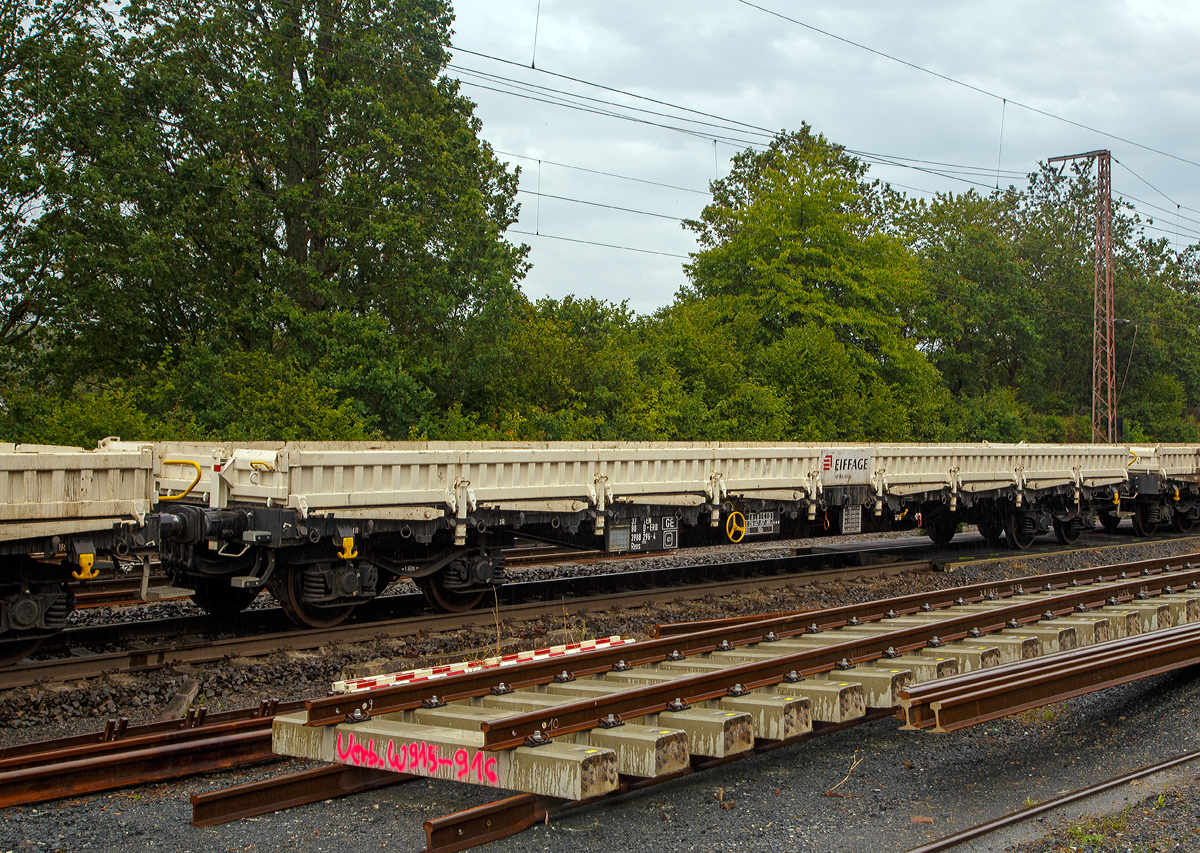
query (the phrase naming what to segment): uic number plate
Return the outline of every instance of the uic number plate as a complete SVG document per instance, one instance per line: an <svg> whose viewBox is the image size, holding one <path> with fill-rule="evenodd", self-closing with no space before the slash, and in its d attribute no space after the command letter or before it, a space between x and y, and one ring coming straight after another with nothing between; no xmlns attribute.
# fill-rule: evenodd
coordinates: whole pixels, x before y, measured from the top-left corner
<svg viewBox="0 0 1200 853"><path fill-rule="evenodd" d="M657 516L648 518L644 517L632 518L618 526L611 526L608 531L607 550L617 552L641 552L673 549L678 547L679 521L673 516Z"/></svg>
<svg viewBox="0 0 1200 853"><path fill-rule="evenodd" d="M746 529L745 536L773 535L778 533L780 529L779 514L774 511L763 511L759 512L745 512Z"/></svg>

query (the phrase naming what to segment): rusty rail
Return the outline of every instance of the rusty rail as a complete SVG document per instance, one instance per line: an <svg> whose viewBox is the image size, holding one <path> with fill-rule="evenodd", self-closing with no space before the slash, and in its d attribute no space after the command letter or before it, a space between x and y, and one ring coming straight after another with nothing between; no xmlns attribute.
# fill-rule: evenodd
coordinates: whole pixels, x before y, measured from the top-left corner
<svg viewBox="0 0 1200 853"><path fill-rule="evenodd" d="M570 666L574 677L604 673L620 663L635 665L661 662L674 653L688 655L711 652L725 643L735 646L769 641L771 636L783 637L865 621L879 621L891 614L930 611L962 601L979 601L998 590L995 585L975 585L932 593L854 605L641 642L629 647L591 651L572 656ZM967 638L970 631L986 632L1003 629L1011 619L1022 625L1042 619L1047 602L1034 600L986 613L965 614L945 621L932 628L916 627L820 649L781 657L769 662L746 664L725 671L739 683L751 688L777 683L793 669L801 675L830 671L844 658L856 663L879 659L890 646L899 652L921 649L936 638L942 641ZM1082 578L1089 583L1127 576L1122 567L1106 567L1033 579L1057 587L1056 579L1063 584L1056 615L1064 615L1078 608L1105 605L1107 597L1126 602L1139 593L1156 594L1170 585L1200 584L1200 570L1188 568L1167 574L1166 560L1161 567L1144 566L1142 574L1102 589L1068 585ZM496 670L451 676L434 681L375 689L369 692L373 715L415 709L435 692L441 700L468 698L489 692L499 678ZM500 749L516 744L554 717L565 733L595 726L597 703L588 701L557 709L554 715L529 714L483 725L488 749ZM726 688L705 684L705 675L674 681L670 687L645 688L620 694L622 701L605 704L605 714L655 713L676 697L696 701L718 695ZM309 725L338 724L363 701L356 693L306 701ZM564 670L560 658L514 665L503 670L503 680L514 688L548 683ZM1012 582L1008 596L1024 591L1019 582ZM659 692L671 692L660 701Z"/></svg>
<svg viewBox="0 0 1200 853"><path fill-rule="evenodd" d="M1200 623L1191 623L1072 650L910 686L900 693L908 727L948 732L1120 684L1200 663Z"/></svg>
<svg viewBox="0 0 1200 853"><path fill-rule="evenodd" d="M65 797L160 781L244 764L278 759L271 749L271 726L274 714L298 711L300 703L262 702L258 707L211 715L189 715L185 719L129 728L126 721L110 721L104 732L7 748L0 755L0 808L37 803Z"/></svg>
<svg viewBox="0 0 1200 853"><path fill-rule="evenodd" d="M749 690L780 683L793 672L801 676L831 671L843 661L855 664L883 658L889 648L901 653L966 638L1036 622L1048 616L1070 615L1076 611L1133 600L1138 595L1153 596L1171 588L1169 581L1200 584L1200 569L1166 576L1159 575L1120 582L1100 588L1078 587L1061 591L1052 601L1040 600L1022 602L981 613L967 613L932 624L904 628L865 639L858 638L817 649L803 651L763 661L732 666L717 673L683 677L668 683L637 688L600 699L590 699L559 706L550 711L537 711L481 722L485 749L497 750L518 746L537 732L556 731L559 735L596 727L604 716L635 717L662 711L678 698L692 704L723 696L731 685L738 684ZM759 624L725 631L750 631L750 638L740 637L731 643L761 642L763 634ZM591 675L595 670L585 667L575 669Z"/></svg>
<svg viewBox="0 0 1200 853"><path fill-rule="evenodd" d="M1074 583L1085 583L1121 574L1136 575L1146 572L1159 573L1169 566L1182 566L1191 569L1191 559L1200 564L1200 554L1192 554L1152 559L1123 564L1081 569L1026 577L1001 583L985 583L961 586L940 591L922 592L881 601L898 612L910 612L926 602L950 595L970 600L987 592L1025 583L1052 586L1059 589ZM738 616L678 623L665 623L655 626L655 638L667 638L720 628L734 627L770 619L785 619L813 613L826 614L831 610L798 610L766 614Z"/></svg>
<svg viewBox="0 0 1200 853"><path fill-rule="evenodd" d="M910 849L906 853L940 853L977 838L1059 808L1145 777L1157 774L1200 758L1200 751L1192 751L1158 764L1144 767L1131 773L1102 782L1029 807L994 820L982 823L968 829Z"/></svg>
<svg viewBox="0 0 1200 853"><path fill-rule="evenodd" d="M83 759L28 768L3 774L0 807L29 804L55 799L144 784L251 763L278 760L271 750L271 732L269 727L197 739L185 742L116 753L101 759Z"/></svg>
<svg viewBox="0 0 1200 853"><path fill-rule="evenodd" d="M387 771L343 766L334 764L191 796L193 811L192 826L208 827L317 802L408 782L421 777Z"/></svg>
<svg viewBox="0 0 1200 853"><path fill-rule="evenodd" d="M972 602L1023 594L1022 582L1037 583L1052 594L998 602L988 610L939 614L943 619L917 625L915 620L869 637L857 636L827 646L793 651L768 660L730 666L719 671L681 677L668 683L634 687L611 694L480 723L486 749L504 749L522 744L533 733L561 736L593 727L605 716L632 718L662 712L675 698L697 702L726 695L732 684L752 689L960 639L987 643L985 634L1098 607L1171 592L1188 585L1200 589L1200 569L1168 568L1175 560L1093 569L1011 582L1006 590L991 584L932 593L941 608L964 603L962 592L973 591ZM624 656L630 664L655 663L669 657L665 650L684 648L693 654L842 626L887 619L890 615L934 611L929 594L778 618L748 624L722 625L704 632L570 657L520 664L500 671L453 676L435 681L307 701L309 726L338 722L369 699L372 715L418 707L436 691L438 703L488 692L502 676L510 689L543 683L570 667L567 677L606 672ZM544 798L530 794L427 822L426 829L430 852L459 850L510 835L549 815L602 798L575 801ZM685 770L655 780L621 776L614 796L847 727L894 715L895 708L868 708L866 715L837 725L814 723L813 731L783 740L756 738L751 750L715 760L693 756ZM1124 570L1137 568L1143 571L1131 579Z"/></svg>
<svg viewBox="0 0 1200 853"><path fill-rule="evenodd" d="M559 812L566 801L552 800L530 794L523 794L424 822L427 839L426 853L453 853L515 835Z"/></svg>
<svg viewBox="0 0 1200 853"><path fill-rule="evenodd" d="M533 825L558 813L612 799L652 786L672 781L701 772L849 728L893 716L892 709L871 709L864 716L842 723L814 722L812 731L781 740L756 739L752 749L722 758L692 757L689 766L679 772L654 778L634 778L622 776L616 791L587 800L563 800L529 794L524 794L424 822L427 839L426 853L452 853L518 834Z"/></svg>

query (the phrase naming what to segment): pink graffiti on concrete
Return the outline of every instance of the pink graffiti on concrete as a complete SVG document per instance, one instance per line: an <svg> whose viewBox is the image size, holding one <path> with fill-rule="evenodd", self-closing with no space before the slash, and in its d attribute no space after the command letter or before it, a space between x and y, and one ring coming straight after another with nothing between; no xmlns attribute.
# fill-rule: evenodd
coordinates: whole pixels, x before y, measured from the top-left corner
<svg viewBox="0 0 1200 853"><path fill-rule="evenodd" d="M496 785L499 780L496 773L497 757L484 757L484 753L476 750L473 759L469 755L468 749L458 749L455 753L453 764L457 767L456 776L460 781L474 775L474 781L480 784Z"/></svg>
<svg viewBox="0 0 1200 853"><path fill-rule="evenodd" d="M456 750L453 759L439 756L439 746L422 741L397 744L389 740L384 758L375 751L374 739L370 739L365 745L357 741L353 733L349 733L344 744L343 733L339 732L336 741L336 751L339 762L348 765L389 770L420 775L436 775L439 769L454 766L457 780L490 785L498 785L497 757L486 757L482 751L475 750L473 757L471 751L463 748Z"/></svg>

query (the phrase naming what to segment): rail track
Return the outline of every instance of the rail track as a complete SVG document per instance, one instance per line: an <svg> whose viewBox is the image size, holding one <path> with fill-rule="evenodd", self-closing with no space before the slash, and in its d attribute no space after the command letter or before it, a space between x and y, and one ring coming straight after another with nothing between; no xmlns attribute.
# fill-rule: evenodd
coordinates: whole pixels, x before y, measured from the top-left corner
<svg viewBox="0 0 1200 853"><path fill-rule="evenodd" d="M1177 767L1200 759L1200 750L1183 753L1161 762L1141 768L1130 773L1056 797L1050 800L1032 805L994 820L979 824L968 829L909 849L906 853L939 853L1037 817L1116 788L1125 786L1147 777L1159 774Z"/></svg>
<svg viewBox="0 0 1200 853"><path fill-rule="evenodd" d="M277 607L248 610L231 618L206 615L100 625L68 630L42 644L38 657L0 670L0 690L46 681L88 678L115 671L142 671L176 663L202 663L230 657L251 657L277 652L281 647L297 650L318 648L333 643L367 641L379 636L459 629L468 626L491 626L499 619L531 620L544 616L562 616L565 607L576 611L671 601L687 595L712 595L848 578L870 578L931 567L929 560L899 560L868 567L856 565L821 568L846 562L846 556L805 555L794 557L534 580L507 584L498 598L499 608L448 614L430 614L422 593L400 593L380 598L345 623L331 628L305 630L294 627Z"/></svg>
<svg viewBox="0 0 1200 853"><path fill-rule="evenodd" d="M300 702L284 703L264 699L258 707L213 714L202 708L175 719L139 726L129 726L126 718L111 719L104 730L94 733L0 749L0 808L43 802L60 798L157 782L191 774L224 769L276 759L271 749L271 725L275 714L293 712L303 707Z"/></svg>
<svg viewBox="0 0 1200 853"><path fill-rule="evenodd" d="M407 755L416 728L429 751L441 731L476 732L484 754L533 763L549 779L545 761L564 761L549 745L581 738L593 755L607 743L643 741L641 765L627 755L613 759L615 776L607 790L571 796L539 780L528 793L425 823L429 851L457 850L513 834L555 814L888 716L902 715L912 728L928 728L929 695L986 693L992 711L967 720L966 724L1200 661L1200 554L1028 577L1004 585L977 584L822 610L735 619L660 626L656 639L610 648L582 649L558 656L277 706L268 703L230 715L187 718L135 729L113 720L101 734L7 750L0 758L0 806L49 798L262 759L269 724L274 726L276 748L322 738L321 731L372 739L382 763L382 739ZM205 826L372 788L443 775L423 757L399 772L351 747L339 747L330 766L193 797L194 823ZM674 744L674 764L655 766ZM1127 669L1111 671L1111 660L1124 655ZM37 794L31 782L40 776L48 781ZM1049 670L1059 679L1053 685L1040 677ZM1089 660L1097 669L1085 673L1077 666ZM1169 664L1153 656L1178 652Z"/></svg>
<svg viewBox="0 0 1200 853"><path fill-rule="evenodd" d="M396 686L310 701L306 712L282 721L287 733L276 738L290 753L318 757L308 727L334 726L340 737L325 759L355 764L372 758L340 747L369 737L375 750L399 750L416 735L400 723L351 723L352 712L369 702L369 716L405 713L427 744L439 739L430 729L471 718L482 735L475 743L487 754L508 750L514 765L534 757L544 741L585 737L593 752L621 741L623 725L641 719L665 736L671 729L686 732L688 761L663 773L630 766L627 752L617 752L608 790L587 789L582 796L527 783L527 794L426 823L429 851L457 850L510 834L590 799L611 797L895 713L912 684L964 672L979 680L1004 661L1010 669L1056 666L1079 648L1095 654L1111 642L1115 654L1122 641L1110 637L1150 635L1143 648L1179 648L1180 632L1190 637L1170 666L1149 655L1141 672L1075 674L1069 692L1051 686L1037 695L1009 689L1005 714L1200 661L1200 632L1186 622L1200 617L1200 571L1184 559L1151 561L1029 578L1002 588L986 584L741 623L693 624L691 633L673 634L632 647L582 653L576 658L534 662L508 672L465 673L434 682ZM723 739L704 741L705 714L725 718ZM466 699L483 707L468 711L444 702ZM407 766L410 773L437 777L437 769ZM623 735L628 741L645 732L636 726ZM501 766L500 786L513 786Z"/></svg>
<svg viewBox="0 0 1200 853"><path fill-rule="evenodd" d="M142 671L176 663L204 663L230 657L254 657L286 648L300 650L317 648L333 642L359 642L379 636L492 625L499 619L527 620L563 614L564 608L593 610L675 600L682 596L716 595L843 579L871 579L907 571L964 566L979 560L993 561L1019 558L995 548L980 537L968 535L952 547L934 545L921 538L812 547L790 556L662 567L637 571L592 573L509 583L499 590L493 608L450 614L429 614L426 597L416 591L382 596L341 625L322 629L299 629L276 607L259 607L228 617L197 615L153 620L123 621L69 629L43 642L36 659L0 669L0 690L44 681L86 678L114 671ZM1084 540L1088 549L1132 544L1127 537L1099 534ZM536 558L562 560L562 550L537 549ZM1046 544L1038 554L1084 548Z"/></svg>

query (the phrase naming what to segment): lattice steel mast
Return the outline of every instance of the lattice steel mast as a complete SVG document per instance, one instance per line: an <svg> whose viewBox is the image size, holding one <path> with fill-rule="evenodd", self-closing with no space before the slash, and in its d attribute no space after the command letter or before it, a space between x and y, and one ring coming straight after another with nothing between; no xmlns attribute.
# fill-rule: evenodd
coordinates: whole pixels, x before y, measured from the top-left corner
<svg viewBox="0 0 1200 853"><path fill-rule="evenodd" d="M1049 158L1048 162L1053 163L1084 158L1095 159L1097 166L1093 355L1092 380L1092 441L1112 443L1116 440L1115 337L1114 331L1113 276L1112 200L1111 193L1111 151L1097 150L1086 153Z"/></svg>

